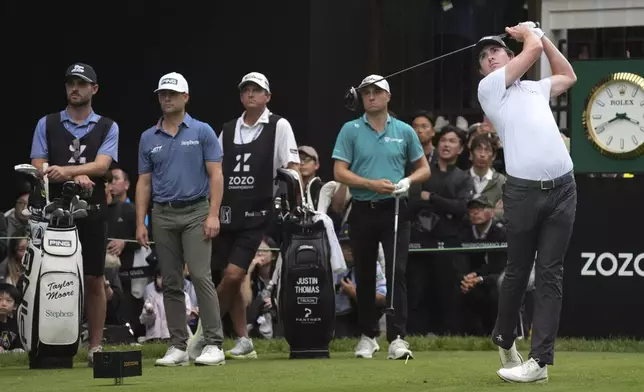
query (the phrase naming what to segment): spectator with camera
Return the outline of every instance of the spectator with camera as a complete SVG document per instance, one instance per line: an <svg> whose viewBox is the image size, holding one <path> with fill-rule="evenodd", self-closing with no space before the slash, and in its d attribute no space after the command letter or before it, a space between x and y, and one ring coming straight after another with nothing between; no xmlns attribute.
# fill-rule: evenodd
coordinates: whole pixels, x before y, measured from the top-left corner
<svg viewBox="0 0 644 392"><path fill-rule="evenodd" d="M422 247L436 247L438 242L449 243L457 242L460 229L467 214L467 205L473 194L473 181L467 173L456 166L457 161L465 146L466 140L465 132L453 125L445 125L438 134L438 161L430 166L432 175L427 182L411 188L409 194L412 225L411 240L415 243L420 243ZM410 330L416 333L453 333L460 330L461 323L453 305L457 300L460 293L456 288L460 279L454 267L452 254L418 252L410 254L408 273L408 299L410 311Z"/></svg>

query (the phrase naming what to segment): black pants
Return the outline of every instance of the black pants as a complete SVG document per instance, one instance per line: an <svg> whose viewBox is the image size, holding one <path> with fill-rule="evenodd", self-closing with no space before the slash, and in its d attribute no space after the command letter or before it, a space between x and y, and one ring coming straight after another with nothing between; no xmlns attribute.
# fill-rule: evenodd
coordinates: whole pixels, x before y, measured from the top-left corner
<svg viewBox="0 0 644 392"><path fill-rule="evenodd" d="M531 358L539 359L540 363L554 364L554 345L559 323L563 292L563 263L572 233L576 212L577 197L576 186L573 175L569 173L553 181L545 182L541 185L508 176L503 192L504 216L507 220L508 263L505 277L502 282L499 295L498 315L492 339L496 344L506 349L510 348L516 336L514 332L518 322L519 310L523 300L533 263L535 263L535 277L534 308L532 334ZM535 262L535 251L538 255Z"/></svg>
<svg viewBox="0 0 644 392"><path fill-rule="evenodd" d="M375 277L376 273L379 243L382 243L385 257L385 272L387 283L387 304L390 304L393 286L395 316L387 316L387 341L392 342L398 335L402 338L406 337L407 307L406 268L409 247L410 225L407 210L407 203L405 199L400 200L399 218L394 280L392 283L395 208L395 204L393 199L375 203L354 201L348 221L350 228L350 237L355 267L355 273L357 296L357 307L360 325L363 334L373 338L379 333L378 322L381 316L381 310L376 307L375 298L376 286Z"/></svg>

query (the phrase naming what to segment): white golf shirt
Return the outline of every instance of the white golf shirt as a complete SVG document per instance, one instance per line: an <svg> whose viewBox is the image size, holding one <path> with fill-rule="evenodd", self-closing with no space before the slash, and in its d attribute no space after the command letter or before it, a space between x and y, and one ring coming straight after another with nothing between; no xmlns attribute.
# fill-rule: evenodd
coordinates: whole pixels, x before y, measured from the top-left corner
<svg viewBox="0 0 644 392"><path fill-rule="evenodd" d="M565 145L549 105L551 84L551 80L547 78L539 81L517 81L509 87L505 87L505 66L491 73L481 80L478 87L478 99L483 110L496 130L503 144L506 170L507 174L514 177L531 180L544 180L555 179L573 170L573 162Z"/></svg>

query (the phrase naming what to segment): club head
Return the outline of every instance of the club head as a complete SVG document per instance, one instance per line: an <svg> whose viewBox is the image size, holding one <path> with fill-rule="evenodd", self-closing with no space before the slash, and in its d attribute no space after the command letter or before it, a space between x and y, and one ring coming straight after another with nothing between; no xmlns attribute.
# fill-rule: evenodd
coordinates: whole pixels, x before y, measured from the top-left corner
<svg viewBox="0 0 644 392"><path fill-rule="evenodd" d="M76 210L87 210L88 206L88 204L86 200L79 200L75 207Z"/></svg>
<svg viewBox="0 0 644 392"><path fill-rule="evenodd" d="M70 202L71 207L76 207L80 201L80 199L78 195L75 195L71 200L71 204Z"/></svg>
<svg viewBox="0 0 644 392"><path fill-rule="evenodd" d="M53 210L52 215L51 213L52 218L59 218L65 216L65 213L63 209L61 208L55 208L57 209Z"/></svg>
<svg viewBox="0 0 644 392"><path fill-rule="evenodd" d="M394 316L395 312L393 307L388 307L384 309L383 309L382 313L388 316Z"/></svg>
<svg viewBox="0 0 644 392"><path fill-rule="evenodd" d="M72 218L75 219L81 219L87 217L88 214L86 210L82 209L78 209L80 210L75 210L72 214Z"/></svg>
<svg viewBox="0 0 644 392"><path fill-rule="evenodd" d="M26 174L35 178L39 178L38 175L38 169L34 166L30 164L19 164L21 165L17 165L14 167L15 171L25 174Z"/></svg>
<svg viewBox="0 0 644 392"><path fill-rule="evenodd" d="M357 91L354 87L350 87L350 89L345 93L344 100L344 107L352 111L356 111L359 102L358 97Z"/></svg>

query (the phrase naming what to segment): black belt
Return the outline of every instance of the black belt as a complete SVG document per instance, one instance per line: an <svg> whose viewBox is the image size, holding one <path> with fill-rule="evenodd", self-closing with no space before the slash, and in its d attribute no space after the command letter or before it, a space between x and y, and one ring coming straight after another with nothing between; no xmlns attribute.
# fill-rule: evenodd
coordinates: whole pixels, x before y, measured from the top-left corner
<svg viewBox="0 0 644 392"><path fill-rule="evenodd" d="M156 203L162 206L167 206L173 208L182 208L207 200L207 198L205 197L201 197L193 200L175 201L163 202L158 202Z"/></svg>
<svg viewBox="0 0 644 392"><path fill-rule="evenodd" d="M532 180L516 178L509 175L506 176L507 180L507 183L520 186L524 186L528 187L535 188L542 190L549 190L554 189L560 186L568 183L574 181L574 176L572 171L559 177L551 180Z"/></svg>
<svg viewBox="0 0 644 392"><path fill-rule="evenodd" d="M394 208L395 204L395 198L391 197L393 198L389 198L377 200L372 200L366 201L353 199L352 203L357 206L361 206L373 209L383 209Z"/></svg>

